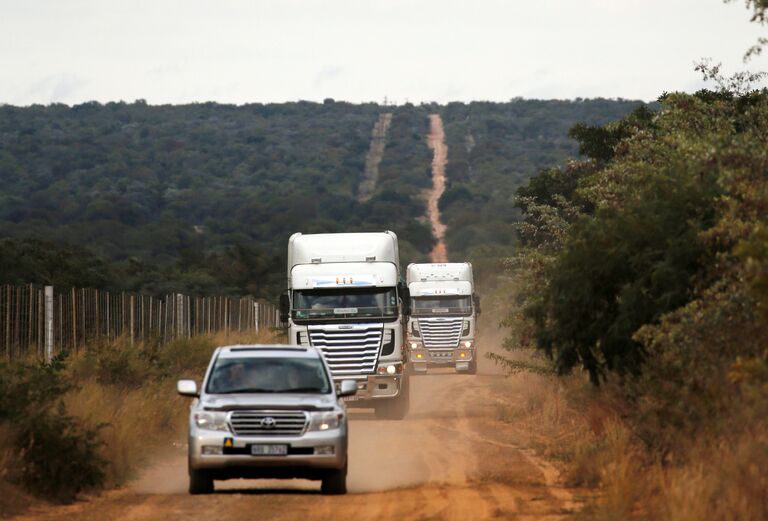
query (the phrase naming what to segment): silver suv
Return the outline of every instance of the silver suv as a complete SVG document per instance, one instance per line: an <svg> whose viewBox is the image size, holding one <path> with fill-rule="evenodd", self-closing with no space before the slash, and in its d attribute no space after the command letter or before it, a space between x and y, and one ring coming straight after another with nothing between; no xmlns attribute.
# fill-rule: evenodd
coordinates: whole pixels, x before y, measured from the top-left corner
<svg viewBox="0 0 768 521"><path fill-rule="evenodd" d="M357 387L354 380L342 381L337 393L329 369L321 353L310 347L278 345L238 346L218 347L213 355L200 390L194 380L180 380L177 385L178 394L197 398L191 406L189 425L189 492L194 495L214 492L213 481L237 478L300 478L321 480L323 494L346 494L347 454L347 416L339 397L355 395Z"/></svg>

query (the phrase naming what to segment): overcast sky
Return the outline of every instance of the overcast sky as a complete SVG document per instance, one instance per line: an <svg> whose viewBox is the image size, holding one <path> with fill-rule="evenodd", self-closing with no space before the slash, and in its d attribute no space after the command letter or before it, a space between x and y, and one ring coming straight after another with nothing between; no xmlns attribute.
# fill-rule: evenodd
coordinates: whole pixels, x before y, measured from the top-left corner
<svg viewBox="0 0 768 521"><path fill-rule="evenodd" d="M153 104L210 101L236 103L334 99L353 101L433 101L506 100L518 96L533 98L616 97L651 100L666 90L695 90L702 85L699 74L693 71L693 62L705 56L721 62L730 73L744 68L741 59L746 49L768 30L751 23L742 0L726 5L718 0L155 0L0 0L0 103L23 105L35 103L132 100L142 98ZM766 57L750 61L749 69L768 69Z"/></svg>

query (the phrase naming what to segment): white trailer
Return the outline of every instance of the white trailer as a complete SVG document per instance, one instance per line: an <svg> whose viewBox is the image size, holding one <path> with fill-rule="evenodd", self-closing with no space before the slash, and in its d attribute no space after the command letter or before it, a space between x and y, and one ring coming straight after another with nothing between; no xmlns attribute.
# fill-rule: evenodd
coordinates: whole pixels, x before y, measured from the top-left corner
<svg viewBox="0 0 768 521"><path fill-rule="evenodd" d="M407 282L411 298L411 314L407 330L409 357L414 372L425 372L432 366L453 366L457 371L475 374L477 366L476 331L476 319L479 312L479 299L476 294L471 263L422 263L409 265L407 269Z"/></svg>
<svg viewBox="0 0 768 521"><path fill-rule="evenodd" d="M409 300L407 286L400 284L400 268L397 236L392 231L377 233L295 234L290 237L288 246L287 293L281 298L281 313L288 324L289 343L314 346L323 352L335 380L355 379L359 390L348 406L374 407L378 418L402 419L407 412L409 405L409 386L405 370L405 328Z"/></svg>

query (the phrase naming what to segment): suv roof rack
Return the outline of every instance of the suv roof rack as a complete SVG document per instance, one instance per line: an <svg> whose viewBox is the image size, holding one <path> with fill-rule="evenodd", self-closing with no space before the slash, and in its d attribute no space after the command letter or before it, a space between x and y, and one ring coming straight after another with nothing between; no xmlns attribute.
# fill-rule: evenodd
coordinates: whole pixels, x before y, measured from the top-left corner
<svg viewBox="0 0 768 521"><path fill-rule="evenodd" d="M307 351L308 347L297 345L260 345L246 346L238 345L236 346L224 346L224 348L234 352L267 350L278 351L284 350L285 351Z"/></svg>

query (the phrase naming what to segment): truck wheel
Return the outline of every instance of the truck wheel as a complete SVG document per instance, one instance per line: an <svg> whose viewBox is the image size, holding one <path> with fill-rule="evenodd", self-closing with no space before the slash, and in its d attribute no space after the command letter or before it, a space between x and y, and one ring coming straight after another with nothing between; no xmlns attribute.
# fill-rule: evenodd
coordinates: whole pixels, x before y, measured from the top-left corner
<svg viewBox="0 0 768 521"><path fill-rule="evenodd" d="M347 465L342 469L336 469L328 472L323 476L321 484L321 493L328 495L342 495L347 493L346 481L347 469Z"/></svg>
<svg viewBox="0 0 768 521"><path fill-rule="evenodd" d="M409 377L404 377L400 394L394 399L386 400L376 404L375 411L376 417L380 419L397 420L403 420L409 411L410 400L409 396L410 392L410 388Z"/></svg>
<svg viewBox="0 0 768 521"><path fill-rule="evenodd" d="M477 373L477 362L478 361L474 360L469 363L469 366L466 372L467 374L472 375L476 375Z"/></svg>
<svg viewBox="0 0 768 521"><path fill-rule="evenodd" d="M189 494L193 495L208 494L212 493L214 490L214 486L213 479L206 471L190 469L189 474Z"/></svg>

